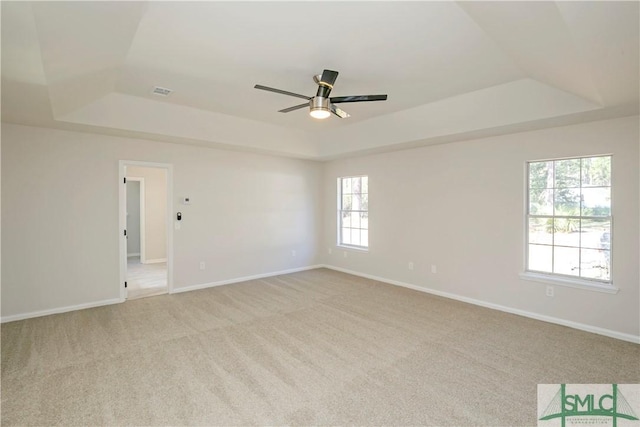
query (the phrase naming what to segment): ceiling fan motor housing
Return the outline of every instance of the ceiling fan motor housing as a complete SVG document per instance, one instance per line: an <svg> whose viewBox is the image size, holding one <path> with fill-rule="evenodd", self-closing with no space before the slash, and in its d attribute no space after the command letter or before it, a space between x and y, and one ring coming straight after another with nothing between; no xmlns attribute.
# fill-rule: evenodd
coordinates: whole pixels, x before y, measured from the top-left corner
<svg viewBox="0 0 640 427"><path fill-rule="evenodd" d="M320 109L330 111L329 106L329 100L330 99L319 96L314 96L316 97L311 98L309 102L311 109Z"/></svg>

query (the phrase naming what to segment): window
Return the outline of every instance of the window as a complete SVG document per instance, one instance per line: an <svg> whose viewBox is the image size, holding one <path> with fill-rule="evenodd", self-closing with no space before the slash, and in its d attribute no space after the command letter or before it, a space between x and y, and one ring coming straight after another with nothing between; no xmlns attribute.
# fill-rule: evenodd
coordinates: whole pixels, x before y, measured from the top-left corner
<svg viewBox="0 0 640 427"><path fill-rule="evenodd" d="M562 276L566 276L611 284L611 156L591 157L528 162L528 194L527 271Z"/></svg>
<svg viewBox="0 0 640 427"><path fill-rule="evenodd" d="M338 192L339 196L338 205L338 245L360 248L368 248L368 176L360 176L358 177L346 177L338 178Z"/></svg>

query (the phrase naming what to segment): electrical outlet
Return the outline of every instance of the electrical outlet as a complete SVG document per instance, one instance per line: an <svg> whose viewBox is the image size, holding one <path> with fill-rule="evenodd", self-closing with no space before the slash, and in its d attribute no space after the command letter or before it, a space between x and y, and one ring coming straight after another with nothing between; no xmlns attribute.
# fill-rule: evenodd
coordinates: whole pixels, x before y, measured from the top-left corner
<svg viewBox="0 0 640 427"><path fill-rule="evenodd" d="M414 270L414 264L413 262L409 262L408 265L408 269L410 270Z"/></svg>
<svg viewBox="0 0 640 427"><path fill-rule="evenodd" d="M328 248L328 254L331 255L332 253L332 248Z"/></svg>
<svg viewBox="0 0 640 427"><path fill-rule="evenodd" d="M292 250L291 253L292 257L296 257L296 250Z"/></svg>
<svg viewBox="0 0 640 427"><path fill-rule="evenodd" d="M201 261L199 264L200 271L201 270L205 270L205 261Z"/></svg>
<svg viewBox="0 0 640 427"><path fill-rule="evenodd" d="M554 287L549 285L547 285L546 288L546 296L549 297L554 297Z"/></svg>
<svg viewBox="0 0 640 427"><path fill-rule="evenodd" d="M431 265L431 272L432 274L436 274L437 273L437 269L436 265Z"/></svg>
<svg viewBox="0 0 640 427"><path fill-rule="evenodd" d="M343 257L346 258L347 258L348 254L346 251L343 251Z"/></svg>

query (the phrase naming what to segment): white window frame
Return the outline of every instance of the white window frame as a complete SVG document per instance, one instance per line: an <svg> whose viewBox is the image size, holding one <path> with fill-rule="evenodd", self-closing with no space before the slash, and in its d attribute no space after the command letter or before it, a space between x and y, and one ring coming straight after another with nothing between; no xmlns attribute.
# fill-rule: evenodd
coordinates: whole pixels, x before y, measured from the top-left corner
<svg viewBox="0 0 640 427"><path fill-rule="evenodd" d="M347 210L343 209L342 202L343 202L342 183L343 179L360 178L367 178L367 197L369 193L368 188L368 175L352 175L348 176L337 177L337 247L346 248L365 252L369 250L369 245L358 245L346 243L343 243L342 234L342 221L344 212L357 212L361 213L364 212L369 213L369 210L355 210L351 209ZM367 225L366 232L367 230L367 242L369 229Z"/></svg>
<svg viewBox="0 0 640 427"><path fill-rule="evenodd" d="M614 286L613 277L613 176L613 156L610 154L593 155L535 160L525 162L525 186L526 196L525 200L524 231L525 235L524 270L519 276L523 279L544 283L594 291L608 293L616 293L620 290ZM611 157L611 173L610 180L611 198L610 213L608 217L600 217L583 216L581 211L580 216L571 216L571 218L581 219L586 218L609 219L610 229L609 263L610 269L609 280L594 279L551 272L544 272L533 270L529 270L529 222L530 218L541 217L549 217L556 218L555 212L551 215L539 215L530 214L530 163L593 158L597 157ZM568 217L559 215L558 217ZM554 243L550 246L555 247ZM579 187L582 188L582 182Z"/></svg>

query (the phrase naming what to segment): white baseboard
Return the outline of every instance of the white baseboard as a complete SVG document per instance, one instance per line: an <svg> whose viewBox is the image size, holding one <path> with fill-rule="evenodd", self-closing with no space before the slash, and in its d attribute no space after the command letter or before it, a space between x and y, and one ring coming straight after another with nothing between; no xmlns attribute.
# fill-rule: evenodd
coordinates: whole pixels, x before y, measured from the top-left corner
<svg viewBox="0 0 640 427"><path fill-rule="evenodd" d="M127 253L127 258L140 256L140 253Z"/></svg>
<svg viewBox="0 0 640 427"><path fill-rule="evenodd" d="M4 323L49 315L62 313L96 307L114 304L123 302L125 301L119 298L99 301L51 309L32 312L14 315L4 316L0 318L0 323Z"/></svg>
<svg viewBox="0 0 640 427"><path fill-rule="evenodd" d="M172 294L185 292L242 282L320 268L326 268L410 289L484 307L543 321L630 342L640 344L640 336L633 335L585 324L500 305L458 295L381 277L329 265L313 265L303 267L219 281L177 288L172 289ZM0 323L4 323L38 317L125 302L119 298L106 300L26 313L0 317Z"/></svg>
<svg viewBox="0 0 640 427"><path fill-rule="evenodd" d="M313 265L309 266L303 267L255 275L242 277L220 281L187 286L186 287L174 288L171 292L172 294L192 291L202 289L226 285L241 282L282 275L325 267L322 265Z"/></svg>
<svg viewBox="0 0 640 427"><path fill-rule="evenodd" d="M62 307L51 309L6 316L0 318L0 323L3 323L56 314L79 310L125 302L125 299L116 298L112 299L99 301L88 303ZM170 292L172 294L219 286L262 278L321 268L322 264L303 267L243 277L222 281L195 285L174 289Z"/></svg>
<svg viewBox="0 0 640 427"><path fill-rule="evenodd" d="M363 273L329 265L322 265L322 267L374 280L423 292L488 308L509 313L564 326L630 342L640 344L640 336L633 335L585 324L545 315L487 302L454 294L423 287L403 282Z"/></svg>
<svg viewBox="0 0 640 427"><path fill-rule="evenodd" d="M161 258L159 259L148 259L143 262L140 263L144 264L148 264L159 263L167 262L167 258Z"/></svg>

